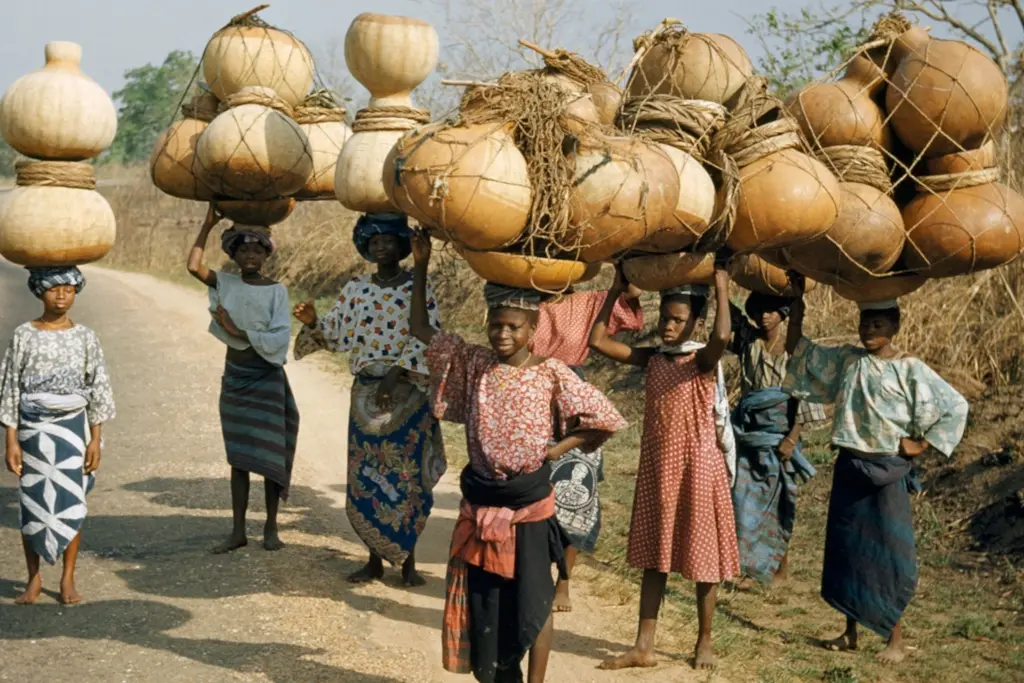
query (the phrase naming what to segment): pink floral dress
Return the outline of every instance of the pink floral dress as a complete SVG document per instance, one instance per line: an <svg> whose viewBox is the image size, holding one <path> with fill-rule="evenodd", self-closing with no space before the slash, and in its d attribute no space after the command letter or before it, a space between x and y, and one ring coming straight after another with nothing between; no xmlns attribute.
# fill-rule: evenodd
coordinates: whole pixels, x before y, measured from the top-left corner
<svg viewBox="0 0 1024 683"><path fill-rule="evenodd" d="M628 425L612 403L596 388L580 379L562 362L551 359L533 367L517 368L500 363L491 349L466 343L456 335L438 332L426 352L431 374L431 404L436 418L465 425L470 463L480 475L495 479L506 479L539 470L546 460L549 445L554 436L555 414L561 420L564 432L569 422L578 430L618 431Z"/></svg>

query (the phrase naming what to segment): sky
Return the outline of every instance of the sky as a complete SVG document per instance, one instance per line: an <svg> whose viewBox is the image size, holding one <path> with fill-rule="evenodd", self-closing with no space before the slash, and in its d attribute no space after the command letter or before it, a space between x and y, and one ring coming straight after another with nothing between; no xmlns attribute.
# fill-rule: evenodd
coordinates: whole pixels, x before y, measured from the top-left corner
<svg viewBox="0 0 1024 683"><path fill-rule="evenodd" d="M251 9L259 0L36 0L31 2L0 0L0 12L5 30L0 43L0 92L4 91L15 79L43 65L43 48L48 41L67 40L83 46L82 69L110 93L122 86L124 71L148 63L159 64L170 51L181 48L200 55L210 35L235 14ZM362 11L413 16L432 21L440 34L444 61L445 30L443 0L379 0L359 2L351 0L268 0L272 6L260 15L270 23L295 33L317 54L341 44L350 21ZM772 6L791 12L817 0L714 0L710 2L667 2L663 0L623 0L629 8L628 38L656 26L666 15L682 19L691 30L726 33L740 41L755 60L762 50L755 39L747 34L745 18ZM581 0L590 21L602 21L602 15L612 16L610 5L599 0ZM1019 25L1006 36L1012 42L1021 40ZM530 3L538 0L493 0L499 3ZM977 9L956 10L975 15Z"/></svg>

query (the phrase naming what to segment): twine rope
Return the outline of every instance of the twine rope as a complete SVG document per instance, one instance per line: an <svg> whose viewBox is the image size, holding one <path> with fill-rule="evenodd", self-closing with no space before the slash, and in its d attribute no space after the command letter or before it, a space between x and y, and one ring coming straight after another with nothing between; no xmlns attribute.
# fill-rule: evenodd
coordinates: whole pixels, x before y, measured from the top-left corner
<svg viewBox="0 0 1024 683"><path fill-rule="evenodd" d="M75 189L96 190L95 168L91 163L81 162L20 160L15 164L16 176L16 185L21 186L42 186L63 187Z"/></svg>

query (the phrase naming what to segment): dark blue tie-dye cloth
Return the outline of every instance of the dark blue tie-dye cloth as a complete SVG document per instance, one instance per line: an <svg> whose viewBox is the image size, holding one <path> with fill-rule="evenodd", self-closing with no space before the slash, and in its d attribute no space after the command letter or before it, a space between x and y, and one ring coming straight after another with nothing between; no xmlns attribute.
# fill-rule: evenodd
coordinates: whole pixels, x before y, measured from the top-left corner
<svg viewBox="0 0 1024 683"><path fill-rule="evenodd" d="M918 577L914 534L912 522L910 493L920 490L920 484L909 460L899 456L864 458L842 449L836 462L828 516L822 584L822 596L828 604L884 638L888 638L914 595Z"/></svg>
<svg viewBox="0 0 1024 683"><path fill-rule="evenodd" d="M734 507L742 573L764 583L770 583L786 553L795 522L798 483L808 481L817 472L804 457L798 444L791 459L785 463L779 459L777 448L791 429L787 413L787 405L790 397L776 387L749 392L741 399L732 417L737 449L737 474L732 496Z"/></svg>

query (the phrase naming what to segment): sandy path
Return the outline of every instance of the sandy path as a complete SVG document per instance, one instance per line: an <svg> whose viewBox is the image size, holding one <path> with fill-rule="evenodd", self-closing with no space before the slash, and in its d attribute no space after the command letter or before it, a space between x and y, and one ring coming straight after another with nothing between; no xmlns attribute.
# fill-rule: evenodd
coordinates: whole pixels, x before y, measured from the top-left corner
<svg viewBox="0 0 1024 683"><path fill-rule="evenodd" d="M302 417L292 499L282 512L284 551L268 555L258 544L263 509L261 484L254 480L249 528L250 547L229 556L212 556L206 551L230 529L229 495L216 406L223 350L207 333L204 294L145 276L90 268L89 284L76 309L77 319L100 332L118 397L119 417L107 430L104 466L90 503L78 583L88 602L75 608L60 608L49 595L31 609L12 605L24 573L18 540L16 488L9 475L0 480L0 635L7 642L0 680L106 681L345 681L378 683L473 680L443 672L439 664L444 565L449 534L459 497L452 471L439 486L435 511L417 553L429 585L413 592L399 588L395 571L382 583L352 588L342 578L364 561L364 552L344 516L347 377L323 359L287 365ZM622 651L633 636L635 602L622 606L594 597L583 580L575 591L576 612L556 619L557 636L548 681L699 680L680 660L645 672L607 673L594 670L601 656ZM6 340L15 325L35 315L37 304L23 287L23 271L0 266L0 328ZM45 568L46 587L56 588L58 569Z"/></svg>

